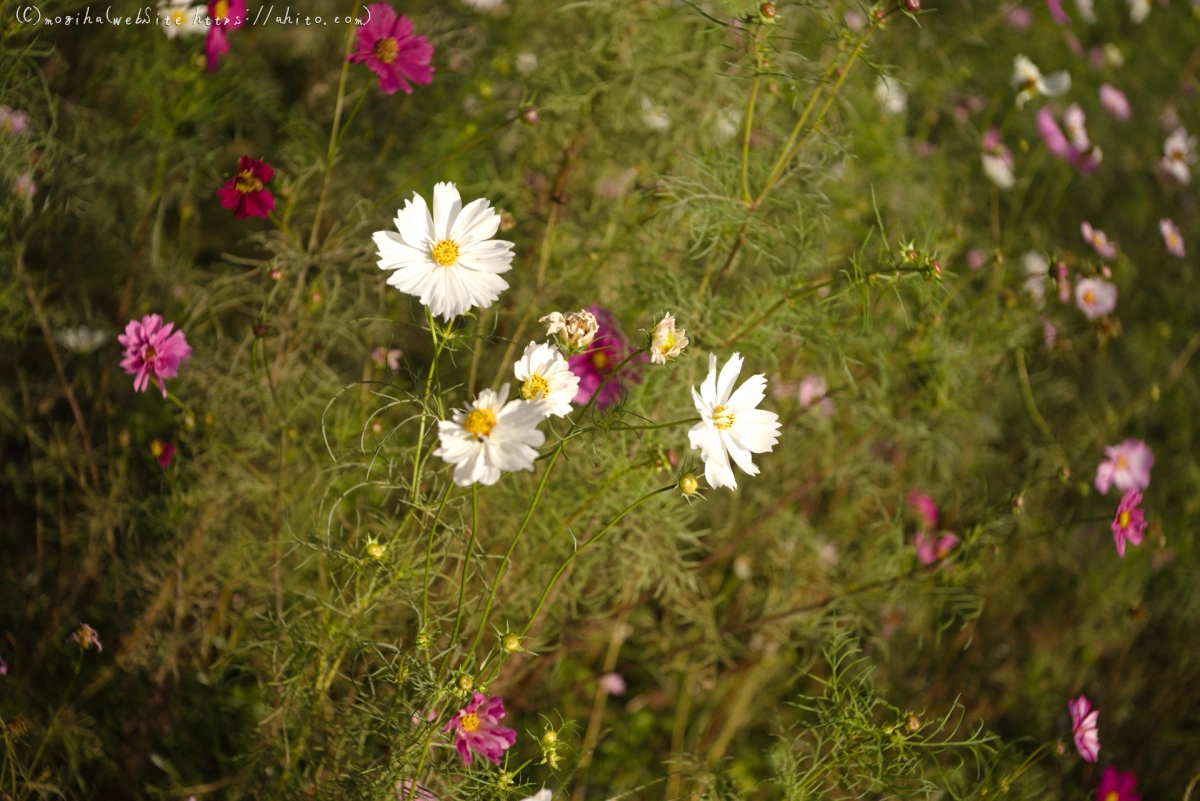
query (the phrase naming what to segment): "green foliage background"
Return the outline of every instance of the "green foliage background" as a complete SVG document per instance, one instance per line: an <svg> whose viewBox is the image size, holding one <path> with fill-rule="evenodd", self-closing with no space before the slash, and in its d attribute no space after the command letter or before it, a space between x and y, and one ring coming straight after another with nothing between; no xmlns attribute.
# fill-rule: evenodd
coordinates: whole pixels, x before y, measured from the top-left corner
<svg viewBox="0 0 1200 801"><path fill-rule="evenodd" d="M1181 797L1200 768L1200 595L1195 533L1200 516L1198 217L1196 193L1157 174L1163 141L1176 124L1199 131L1200 22L1177 0L1134 26L1123 3L1099 8L1096 25L1057 26L1038 2L1028 32L1010 29L1007 6L944 0L915 17L882 5L883 24L851 31L843 3L781 3L770 25L750 2L511 0L487 15L456 3L412 2L399 7L436 46L434 83L385 97L365 67L344 68L345 28L300 25L243 27L218 73L204 71L201 37L171 40L147 27L22 26L11 3L0 5L0 102L31 114L29 134L0 137L4 245L0 249L0 488L2 798L383 798L416 773L440 798L522 798L544 784L575 798L1088 797L1101 773L1074 755L1066 701L1084 692L1100 710L1101 764L1137 772L1146 798ZM594 305L610 307L635 342L669 309L693 340L679 361L643 370L617 411L587 417L590 434L570 440L498 586L497 609L481 632L479 611L545 468L480 490L476 528L469 492L454 491L433 524L449 473L435 458L412 480L419 433L446 410L502 379L546 312ZM506 765L516 786L485 763L465 771L445 739L426 756L418 713L459 703L457 676L484 677L452 632L463 582L465 630L499 666L499 634L522 629L562 560L634 501L699 466L682 427L635 431L627 426L688 418L711 351L723 360L736 350L771 381L782 441L733 492L665 493L638 507L572 564L522 645L490 681L519 737ZM422 393L435 358L421 306L385 285L370 239L404 198L443 179L511 214L517 257L498 305L459 323L439 362L435 396ZM1117 241L1118 326L1093 324L1049 290L1042 310L1023 291L1022 255L1036 248L1081 276L1102 267L1077 231L1085 219ZM1118 560L1107 529L1117 500L1089 488L1104 447L1133 436L1155 449L1146 542ZM176 402L132 391L114 336L130 318L153 311L180 325L195 352L170 387ZM1086 178L1044 151L1033 115L1045 103L1080 102L1105 161ZM273 164L279 223L235 220L214 195L244 153ZM919 565L910 542L918 526L904 499L912 488L931 494L961 544L939 570ZM1009 81L1016 53L1075 78L1069 97L1016 109ZM980 137L996 124L1016 156L1016 187L1000 192L981 174ZM85 355L56 344L53 332L80 324L111 333L106 344ZM812 373L828 379L833 415L799 406L795 382ZM879 72L906 86L907 111L887 116L873 97ZM1096 96L1105 81L1128 93L1133 119L1109 119ZM1179 222L1192 253L1169 256L1156 229L1164 216ZM63 644L81 621L99 630L103 654ZM814 92L821 92L792 159L777 160ZM548 727L559 733L561 765L552 771L537 740ZM149 452L154 437L179 445L178 459L164 471ZM597 676L615 669L629 684L619 699L598 691ZM378 347L404 352L394 374L371 360ZM8 189L28 171L38 187L31 199ZM317 0L304 13L332 17L348 9ZM755 122L743 158L743 120L753 93ZM987 252L982 271L966 267L970 248ZM83 7L54 2L42 14L77 14ZM1056 348L1043 341L1043 316L1058 328ZM1086 56L1111 43L1122 63ZM327 159L338 100L342 133Z"/></svg>

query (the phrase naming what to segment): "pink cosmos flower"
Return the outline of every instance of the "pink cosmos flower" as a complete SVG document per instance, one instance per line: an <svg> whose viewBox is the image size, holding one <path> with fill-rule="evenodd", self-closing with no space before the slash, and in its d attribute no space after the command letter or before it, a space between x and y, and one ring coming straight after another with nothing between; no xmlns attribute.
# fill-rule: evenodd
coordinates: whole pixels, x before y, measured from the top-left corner
<svg viewBox="0 0 1200 801"><path fill-rule="evenodd" d="M95 629L86 623L81 623L78 629L67 638L65 642L77 644L81 650L86 650L90 647L95 647L98 652L102 652L103 648Z"/></svg>
<svg viewBox="0 0 1200 801"><path fill-rule="evenodd" d="M1110 241L1102 230L1094 229L1089 222L1083 221L1080 227L1081 233L1085 241L1093 247L1097 254L1106 259L1112 259L1116 257L1116 249L1115 244Z"/></svg>
<svg viewBox="0 0 1200 801"><path fill-rule="evenodd" d="M1180 258L1185 257L1186 253L1185 244L1180 230L1176 224L1170 219L1162 219L1159 224L1160 230L1167 250L1173 255Z"/></svg>
<svg viewBox="0 0 1200 801"><path fill-rule="evenodd" d="M273 194L265 188L265 184L273 179L274 173L269 164L244 155L239 160L238 173L223 185L217 192L223 207L234 210L235 217L245 219L253 216L266 218L275 207L275 200Z"/></svg>
<svg viewBox="0 0 1200 801"><path fill-rule="evenodd" d="M1114 118L1121 121L1125 121L1131 118L1131 107L1125 94L1119 89L1106 83L1101 85L1099 92L1101 104L1106 111Z"/></svg>
<svg viewBox="0 0 1200 801"><path fill-rule="evenodd" d="M471 751L474 751L499 766L501 754L515 743L516 731L499 726L498 720L506 715L501 697L490 697L476 691L471 703L458 712L447 724L444 731L448 732L452 730L456 732L456 749L467 766L472 762Z"/></svg>
<svg viewBox="0 0 1200 801"><path fill-rule="evenodd" d="M0 676L7 675L8 671L8 666L1 656L0 658Z"/></svg>
<svg viewBox="0 0 1200 801"><path fill-rule="evenodd" d="M412 84L425 85L431 83L434 69L430 64L435 50L426 37L413 34L413 22L407 17L399 14L390 6L384 3L375 3L367 7L369 22L357 30L357 51L348 55L346 59L354 63L364 63L380 77L380 90L385 94L392 94L399 90L412 95Z"/></svg>
<svg viewBox="0 0 1200 801"><path fill-rule="evenodd" d="M1079 107L1074 105L1063 118L1073 136L1070 141L1057 123L1052 112L1046 106L1039 110L1036 119L1039 134L1048 150L1055 156L1068 160L1082 173L1089 174L1098 167L1102 159L1102 151L1090 143L1086 133L1085 120L1081 110L1073 111ZM1087 147L1081 150L1072 140L1081 144L1086 143Z"/></svg>
<svg viewBox="0 0 1200 801"><path fill-rule="evenodd" d="M1151 470L1156 460L1152 450L1144 441L1130 438L1114 446L1106 446L1104 450L1107 459L1098 466L1094 485L1101 494L1106 494L1113 485L1123 493L1133 489L1144 490L1149 487Z"/></svg>
<svg viewBox="0 0 1200 801"><path fill-rule="evenodd" d="M826 396L828 390L826 380L820 375L808 375L801 379L798 389L798 397L801 408L813 407L813 413L819 417L826 418L831 417L834 413L833 401Z"/></svg>
<svg viewBox="0 0 1200 801"><path fill-rule="evenodd" d="M171 464L176 451L175 446L171 443L162 441L156 438L151 441L150 446L151 453L157 460L161 467L168 468Z"/></svg>
<svg viewBox="0 0 1200 801"><path fill-rule="evenodd" d="M967 254L966 259L969 268L973 272L978 272L985 266L987 259L987 255L985 251L979 248L971 249Z"/></svg>
<svg viewBox="0 0 1200 801"><path fill-rule="evenodd" d="M937 527L938 517L938 511L934 500L929 496L914 489L909 492L907 499L911 508L921 520L925 528L931 529Z"/></svg>
<svg viewBox="0 0 1200 801"><path fill-rule="evenodd" d="M401 359L403 355L403 351L396 349L385 349L380 347L373 350L371 356L372 359L379 368L387 367L388 370L395 372L399 370Z"/></svg>
<svg viewBox="0 0 1200 801"><path fill-rule="evenodd" d="M1058 292L1058 298L1060 303L1065 303L1069 302L1071 294L1071 289L1069 281L1069 271L1065 263L1060 261L1055 266L1055 276Z"/></svg>
<svg viewBox="0 0 1200 801"><path fill-rule="evenodd" d="M932 565L945 558L949 553L959 543L959 538L951 533L944 533L939 538L922 531L914 535L913 544L917 551L917 558L923 565Z"/></svg>
<svg viewBox="0 0 1200 801"><path fill-rule="evenodd" d="M1115 308L1117 304L1118 292L1116 285L1101 278L1088 278L1080 280L1076 285L1075 290L1076 305L1090 321L1110 314Z"/></svg>
<svg viewBox="0 0 1200 801"><path fill-rule="evenodd" d="M599 686L606 694L619 696L624 694L627 688L625 680L621 674L614 672L610 672L604 674L599 677L598 682Z"/></svg>
<svg viewBox="0 0 1200 801"><path fill-rule="evenodd" d="M1047 7L1053 19L1060 25L1068 24L1071 22L1070 18L1062 8L1062 0L1046 0Z"/></svg>
<svg viewBox="0 0 1200 801"><path fill-rule="evenodd" d="M1006 24L1012 29L1020 32L1028 29L1032 22L1032 14L1029 9L1022 6L1010 6L1005 13Z"/></svg>
<svg viewBox="0 0 1200 801"><path fill-rule="evenodd" d="M244 24L247 14L246 0L208 0L208 15L213 22L207 33L205 48L208 70L215 73L219 66L219 58L228 54L230 50L227 36L228 32L239 29Z"/></svg>
<svg viewBox="0 0 1200 801"><path fill-rule="evenodd" d="M181 331L172 332L175 323L164 324L159 314L149 314L139 321L131 319L124 334L118 336L118 340L125 348L125 353L120 365L127 374L135 375L134 390L144 393L152 376L156 380L164 398L168 395L164 379L177 377L180 362L190 357L192 351Z"/></svg>
<svg viewBox="0 0 1200 801"><path fill-rule="evenodd" d="M14 109L7 105L0 105L0 133L15 136L25 134L28 124L28 115L22 111Z"/></svg>
<svg viewBox="0 0 1200 801"><path fill-rule="evenodd" d="M1142 795L1134 791L1138 780L1133 772L1121 773L1115 767L1110 765L1106 767L1097 789L1096 801L1141 801Z"/></svg>
<svg viewBox="0 0 1200 801"><path fill-rule="evenodd" d="M1042 322L1045 345L1049 349L1054 349L1057 339L1057 329L1048 317L1043 317Z"/></svg>
<svg viewBox="0 0 1200 801"><path fill-rule="evenodd" d="M33 179L32 172L27 171L15 179L13 186L13 191L19 198L32 200L35 196L37 192L37 187Z"/></svg>
<svg viewBox="0 0 1200 801"><path fill-rule="evenodd" d="M611 312L598 305L587 309L597 319L598 331L587 351L568 358L568 365L572 372L580 378L579 388L573 400L577 404L585 404L617 366L630 355L631 349ZM596 398L596 408L604 409L619 400L623 391L621 384L622 379L640 380L639 374L634 370L632 362L622 370L622 375L612 378Z"/></svg>
<svg viewBox="0 0 1200 801"><path fill-rule="evenodd" d="M1092 710L1091 705L1086 696L1081 694L1079 698L1068 703L1069 710L1071 717L1075 745L1082 758L1089 763L1097 760L1100 748L1098 733L1097 722L1099 710Z"/></svg>
<svg viewBox="0 0 1200 801"><path fill-rule="evenodd" d="M1130 489L1125 493L1120 502L1111 526L1119 557L1124 558L1126 545L1126 540L1138 546L1142 543L1146 522L1143 510L1138 507L1144 497L1137 489Z"/></svg>

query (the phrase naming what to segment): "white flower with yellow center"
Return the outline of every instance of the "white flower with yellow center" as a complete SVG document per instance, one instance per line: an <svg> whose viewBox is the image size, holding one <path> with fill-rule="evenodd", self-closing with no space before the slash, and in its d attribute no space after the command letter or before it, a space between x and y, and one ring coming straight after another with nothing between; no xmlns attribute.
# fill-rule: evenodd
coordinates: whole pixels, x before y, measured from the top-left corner
<svg viewBox="0 0 1200 801"><path fill-rule="evenodd" d="M651 361L656 364L665 364L670 359L676 357L689 342L684 329L676 329L675 319L672 314L667 314L656 326L652 333L651 340Z"/></svg>
<svg viewBox="0 0 1200 801"><path fill-rule="evenodd" d="M1064 94L1071 89L1071 77L1068 72L1062 71L1044 76L1036 65L1024 55L1017 55L1014 60L1014 73L1012 79L1013 86L1020 89L1015 101L1019 109L1029 100L1038 95L1056 97Z"/></svg>
<svg viewBox="0 0 1200 801"><path fill-rule="evenodd" d="M487 308L509 284L499 275L511 269L513 243L492 238L498 230L502 218L485 199L478 199L464 206L454 183L439 183L434 186L432 215L423 197L415 193L395 219L398 232L380 231L374 234L381 269L394 271L386 282L401 291L415 296L436 315L447 321L475 306Z"/></svg>
<svg viewBox="0 0 1200 801"><path fill-rule="evenodd" d="M571 413L571 402L578 391L580 380L570 369L568 363L559 350L551 345L530 342L522 356L514 365L515 377L521 382L519 390L522 400L540 403L545 414L562 417Z"/></svg>
<svg viewBox="0 0 1200 801"><path fill-rule="evenodd" d="M192 7L192 0L160 0L158 7L159 15L164 31L169 38L173 39L179 36L185 36L204 32L208 29L198 18L196 11Z"/></svg>
<svg viewBox="0 0 1200 801"><path fill-rule="evenodd" d="M539 319L539 322L547 324L547 336L556 336L563 347L572 352L580 352L590 345L599 331L598 322L594 314L586 310L564 314L556 311Z"/></svg>
<svg viewBox="0 0 1200 801"><path fill-rule="evenodd" d="M510 386L505 384L498 393L490 389L482 390L474 403L453 412L452 419L439 421L439 446L433 454L454 465L454 482L461 487L475 484L492 485L498 481L502 472L532 470L538 453L536 449L544 443L544 434L536 427L545 416L540 404L518 400L508 401Z"/></svg>
<svg viewBox="0 0 1200 801"><path fill-rule="evenodd" d="M764 375L758 374L749 378L736 391L732 390L743 364L741 355L735 352L717 376L717 356L710 354L710 370L699 391L692 389L695 405L702 419L688 432L692 449L700 448L707 482L711 488L727 487L733 489L737 486L730 459L748 475L758 475L759 469L752 461L752 454L770 452L778 441L780 425L777 414L756 408L764 398L767 381Z"/></svg>

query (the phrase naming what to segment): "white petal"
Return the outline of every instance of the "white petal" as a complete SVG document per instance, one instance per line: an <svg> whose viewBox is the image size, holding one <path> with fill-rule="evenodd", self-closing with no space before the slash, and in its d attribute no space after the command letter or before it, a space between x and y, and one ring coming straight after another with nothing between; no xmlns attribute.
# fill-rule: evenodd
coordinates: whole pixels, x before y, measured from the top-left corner
<svg viewBox="0 0 1200 801"><path fill-rule="evenodd" d="M1070 74L1066 71L1060 71L1044 77L1043 81L1039 82L1039 88L1043 94L1052 97L1061 96L1070 90L1072 83Z"/></svg>
<svg viewBox="0 0 1200 801"><path fill-rule="evenodd" d="M734 385L739 375L743 364L743 360L739 353L735 352L729 359L721 371L717 382L716 395L716 406L727 406Z"/></svg>
<svg viewBox="0 0 1200 801"><path fill-rule="evenodd" d="M443 182L435 185L433 196L433 219L435 238L439 241L450 238L450 232L461 209L461 196L453 183Z"/></svg>
<svg viewBox="0 0 1200 801"><path fill-rule="evenodd" d="M450 238L461 247L490 239L497 233L501 220L500 216L491 209L488 201L482 198L471 202L464 207L458 217L450 233Z"/></svg>
<svg viewBox="0 0 1200 801"><path fill-rule="evenodd" d="M699 400L696 402L697 409L703 412L707 410L710 411L718 405L717 400L716 388L717 374L717 359L716 355L710 353L709 360L709 372L705 379L702 383L699 395L703 400L705 406L702 406ZM692 393L696 394L694 388Z"/></svg>
<svg viewBox="0 0 1200 801"><path fill-rule="evenodd" d="M722 439L731 458L745 473L752 476L759 474L759 469L753 462L751 453L738 439L736 432L730 430L722 432Z"/></svg>
<svg viewBox="0 0 1200 801"><path fill-rule="evenodd" d="M764 400L767 381L764 374L757 374L747 379L729 398L726 404L729 409L736 412L753 409Z"/></svg>
<svg viewBox="0 0 1200 801"><path fill-rule="evenodd" d="M430 247L435 242L432 218L425 200L418 194L414 192L413 198L407 201L404 208L399 210L394 221L398 231L405 243L412 247L423 250Z"/></svg>

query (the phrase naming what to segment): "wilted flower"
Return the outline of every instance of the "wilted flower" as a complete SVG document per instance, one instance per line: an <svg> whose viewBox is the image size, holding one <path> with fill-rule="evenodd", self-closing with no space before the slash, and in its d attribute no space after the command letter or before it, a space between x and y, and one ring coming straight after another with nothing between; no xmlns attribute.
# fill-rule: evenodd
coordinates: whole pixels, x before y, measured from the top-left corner
<svg viewBox="0 0 1200 801"><path fill-rule="evenodd" d="M198 19L198 14L194 13L191 4L193 0L161 0L158 4L158 12L164 31L169 38L173 39L177 37L201 33L206 31L206 26Z"/></svg>
<svg viewBox="0 0 1200 801"><path fill-rule="evenodd" d="M878 78L874 91L874 98L885 114L893 116L905 113L907 109L908 94L899 81L889 76L882 75Z"/></svg>
<svg viewBox="0 0 1200 801"><path fill-rule="evenodd" d="M0 108L0 133L14 136L23 134L27 131L28 125L28 116L26 112L14 109L4 103Z"/></svg>
<svg viewBox="0 0 1200 801"><path fill-rule="evenodd" d="M498 721L506 715L501 697L490 697L475 691L471 703L458 712L446 725L444 732L455 731L455 746L465 764L469 766L472 760L471 751L475 752L497 765L503 752L515 743L516 731L499 726Z"/></svg>
<svg viewBox="0 0 1200 801"><path fill-rule="evenodd" d="M655 327L651 335L651 361L656 364L665 364L670 359L676 357L689 342L684 329L676 329L675 317L667 313Z"/></svg>
<svg viewBox="0 0 1200 801"><path fill-rule="evenodd" d="M571 370L580 380L579 388L574 401L578 404L585 404L600 387L604 384L596 398L596 407L603 409L619 400L623 391L619 378L604 383L607 378L630 354L630 348L616 321L607 310L594 305L588 312L596 323L596 333L588 350L569 357L568 362ZM620 377L639 380L635 371L626 366Z"/></svg>
<svg viewBox="0 0 1200 801"><path fill-rule="evenodd" d="M1093 228L1089 222L1083 221L1080 228L1083 239L1092 246L1096 253L1103 258L1108 259L1112 259L1116 257L1116 247L1107 237L1104 231Z"/></svg>
<svg viewBox="0 0 1200 801"><path fill-rule="evenodd" d="M266 218L275 207L275 200L273 194L265 188L265 184L273 179L274 173L271 165L244 155L239 160L238 173L221 187L217 193L225 209L233 209L236 217L244 219L253 216Z"/></svg>
<svg viewBox="0 0 1200 801"><path fill-rule="evenodd" d="M1075 290L1076 305L1090 321L1107 315L1114 311L1117 304L1118 290L1115 284L1100 278L1088 278L1080 280L1076 285Z"/></svg>
<svg viewBox="0 0 1200 801"><path fill-rule="evenodd" d="M702 418L688 433L692 449L700 448L707 482L714 489L724 487L735 489L737 485L730 458L748 475L756 475L761 471L752 461L752 454L770 452L778 441L780 425L777 414L756 408L763 400L767 382L764 375L758 374L749 378L734 392L734 385L744 364L740 353L734 353L718 374L716 354L710 354L708 374L698 393L693 386L692 392L695 405Z"/></svg>
<svg viewBox="0 0 1200 801"><path fill-rule="evenodd" d="M1014 161L1011 152L1002 144L999 130L993 127L988 130L983 138L983 148L982 161L984 172L992 183L1003 189L1011 188L1014 184L1014 178L1012 169Z"/></svg>
<svg viewBox="0 0 1200 801"><path fill-rule="evenodd" d="M1190 183L1190 170L1189 165L1195 161L1196 138L1189 135L1184 128L1179 127L1168 138L1164 144L1164 157L1161 162L1162 169L1168 174L1184 185Z"/></svg>
<svg viewBox="0 0 1200 801"><path fill-rule="evenodd" d="M626 690L626 684L624 679L621 674L614 672L610 672L599 676L598 683L601 689L607 694L619 696L624 694Z"/></svg>
<svg viewBox="0 0 1200 801"><path fill-rule="evenodd" d="M55 340L64 347L73 352L83 354L92 352L107 342L110 336L109 331L94 329L84 325L57 330L54 334Z"/></svg>
<svg viewBox="0 0 1200 801"><path fill-rule="evenodd" d="M1106 460L1098 466L1095 482L1096 489L1102 494L1107 494L1111 486L1115 486L1121 493L1134 489L1143 490L1149 487L1151 470L1156 462L1153 452L1144 441L1130 438L1117 445L1105 447Z"/></svg>
<svg viewBox="0 0 1200 801"><path fill-rule="evenodd" d="M455 466L454 480L457 485L466 486L476 483L491 485L498 481L502 472L533 469L538 447L544 443L544 433L536 428L545 416L541 404L519 400L507 401L511 385L504 384L498 393L490 389L484 389L473 403L468 403L465 410L453 410L452 419L439 421L439 447L432 453Z"/></svg>
<svg viewBox="0 0 1200 801"><path fill-rule="evenodd" d="M244 24L247 14L246 0L208 0L208 15L213 22L208 28L205 48L208 71L216 71L219 66L219 57L229 54L228 32L239 29Z"/></svg>
<svg viewBox="0 0 1200 801"><path fill-rule="evenodd" d="M1106 83L1099 88L1099 98L1103 107L1113 118L1123 121L1128 120L1131 116L1131 107L1125 94L1119 89Z"/></svg>
<svg viewBox="0 0 1200 801"><path fill-rule="evenodd" d="M1147 524L1145 518L1144 511L1138 507L1143 499L1142 493L1136 489L1130 489L1122 497L1113 520L1111 527L1118 552L1121 558L1125 556L1126 541L1138 545L1142 544L1144 530Z"/></svg>
<svg viewBox="0 0 1200 801"><path fill-rule="evenodd" d="M917 551L918 561L925 565L932 565L945 558L949 553L959 543L959 538L951 533L945 533L936 537L923 531L915 534L913 538L913 544Z"/></svg>
<svg viewBox="0 0 1200 801"><path fill-rule="evenodd" d="M407 294L414 295L435 315L447 321L475 306L488 308L509 285L499 274L511 270L513 243L492 238L497 232L501 219L486 199L477 199L463 207L459 192L453 183L439 183L434 186L432 215L423 197L416 193L398 212L394 221L399 233L388 231L375 231L373 238L378 250L380 269L394 271L387 280L388 284Z"/></svg>
<svg viewBox="0 0 1200 801"><path fill-rule="evenodd" d="M150 442L150 452L156 459L161 467L166 468L170 466L173 460L176 450L175 446L171 443L162 441L156 438Z"/></svg>
<svg viewBox="0 0 1200 801"><path fill-rule="evenodd" d="M180 363L191 356L192 351L182 331L173 331L174 323L167 323L164 327L161 315L151 314L143 317L141 321L131 320L127 326L125 333L118 336L118 342L126 348L120 365L127 374L134 375L134 389L138 392L145 391L152 377L156 380L164 397L168 395L164 379L177 377Z"/></svg>
<svg viewBox="0 0 1200 801"><path fill-rule="evenodd" d="M357 30L357 50L347 55L347 60L353 63L364 63L380 77L380 90L386 95L400 90L412 95L412 84L424 85L431 83L435 69L430 64L435 50L426 37L413 34L413 22L406 16L397 14L393 8L385 3L375 3L366 7L371 20Z"/></svg>
<svg viewBox="0 0 1200 801"><path fill-rule="evenodd" d="M1134 791L1138 780L1133 772L1121 773L1112 765L1106 767L1097 789L1096 797L1097 801L1141 801L1142 795Z"/></svg>
<svg viewBox="0 0 1200 801"><path fill-rule="evenodd" d="M1036 304L1040 307L1044 302L1046 278L1049 271L1049 263L1043 255L1036 251L1030 251L1024 256L1023 267L1026 278L1024 284L1024 290L1033 297Z"/></svg>
<svg viewBox="0 0 1200 801"><path fill-rule="evenodd" d="M907 498L909 505L913 511L922 522L924 527L928 529L936 528L938 521L938 512L936 504L930 496L914 489L909 492Z"/></svg>
<svg viewBox="0 0 1200 801"><path fill-rule="evenodd" d="M549 344L530 342L522 356L514 365L515 376L520 383L520 395L524 400L542 403L545 414L562 417L570 413L572 400L577 396L580 380L571 370L566 360L558 349Z"/></svg>
<svg viewBox="0 0 1200 801"><path fill-rule="evenodd" d="M1185 244L1180 230L1176 224L1170 219L1160 220L1159 227L1167 250L1173 255L1180 258L1185 257L1186 253Z"/></svg>
<svg viewBox="0 0 1200 801"><path fill-rule="evenodd" d="M595 338L599 331L598 319L591 311L583 310L564 315L559 312L554 312L539 319L539 322L547 324L547 336L556 336L561 346L567 351L577 351L587 348Z"/></svg>
<svg viewBox="0 0 1200 801"><path fill-rule="evenodd" d="M1081 694L1079 698L1068 703L1075 745L1082 758L1088 762L1096 762L1100 748L1097 724L1099 710L1092 710L1091 705L1086 696Z"/></svg>
<svg viewBox="0 0 1200 801"><path fill-rule="evenodd" d="M642 110L642 118L645 125L654 131L661 132L668 130L671 124L671 119L665 112L662 107L652 101L647 97L643 95L640 99L640 103Z"/></svg>
<svg viewBox="0 0 1200 801"><path fill-rule="evenodd" d="M1060 71L1044 77L1039 69L1030 59L1020 54L1014 58L1014 73L1011 81L1013 86L1020 89L1016 99L1018 108L1023 107L1027 101L1038 95L1056 97L1065 94L1071 88L1071 77L1067 71Z"/></svg>
<svg viewBox="0 0 1200 801"><path fill-rule="evenodd" d="M376 347L371 354L371 358L378 368L382 368L386 366L389 371L396 372L399 368L403 352L398 349L385 349L381 347Z"/></svg>
<svg viewBox="0 0 1200 801"><path fill-rule="evenodd" d="M102 652L103 648L96 630L88 624L82 622L77 630L65 640L69 643L74 643L79 646L80 650L86 650L90 647L95 647L98 652Z"/></svg>

